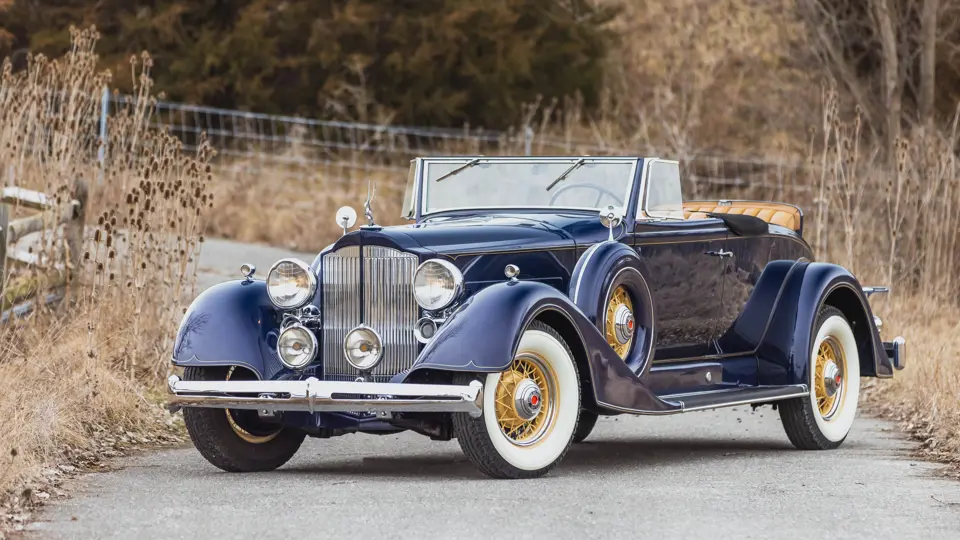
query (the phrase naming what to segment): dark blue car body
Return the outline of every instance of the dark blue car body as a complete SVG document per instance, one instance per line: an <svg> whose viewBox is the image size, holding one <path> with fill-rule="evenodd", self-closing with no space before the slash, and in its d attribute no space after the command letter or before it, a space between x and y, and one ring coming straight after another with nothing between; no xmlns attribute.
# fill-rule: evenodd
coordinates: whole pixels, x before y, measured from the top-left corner
<svg viewBox="0 0 960 540"><path fill-rule="evenodd" d="M840 266L816 261L799 231L770 223L749 227L719 214L700 219L655 220L639 219L643 162L639 157L624 220L610 232L594 211L543 208L459 210L422 215L417 208L410 224L390 227L366 226L344 235L317 256L310 268L322 277L329 255L348 246L380 246L415 255L420 262L439 257L455 265L463 274L464 290L455 310L445 315L437 333L428 343L419 345L412 363L383 382L446 383L456 373L500 372L510 363L522 333L534 320L543 321L560 333L569 345L580 369L583 408L599 414L665 414L742 403L762 403L792 394L809 380L811 333L823 305L837 307L850 322L857 338L861 376L891 377L895 361L881 339L867 298L856 278ZM263 380L324 378L322 359L304 371L289 371L278 359L275 347L283 316L271 303L263 281L249 279L227 282L207 290L191 306L178 333L172 362L179 366L239 366ZM601 325L605 296L614 279L630 288L636 312L636 343L623 359L611 347ZM362 413L299 413L286 415L283 421L319 435L349 431L388 431L406 426ZM320 286L312 303L323 313L324 288ZM520 268L516 280L504 276L507 264Z"/></svg>

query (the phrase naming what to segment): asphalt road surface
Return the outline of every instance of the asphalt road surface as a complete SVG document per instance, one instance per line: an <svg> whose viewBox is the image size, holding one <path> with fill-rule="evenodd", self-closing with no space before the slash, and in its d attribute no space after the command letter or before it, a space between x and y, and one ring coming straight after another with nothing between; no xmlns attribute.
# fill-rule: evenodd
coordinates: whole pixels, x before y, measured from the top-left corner
<svg viewBox="0 0 960 540"><path fill-rule="evenodd" d="M743 407L668 417L618 417L601 419L587 443L576 445L558 468L545 478L525 481L490 480L475 470L454 442L435 442L411 433L385 436L352 435L326 440L308 439L296 457L284 467L271 473L229 474L210 466L192 447L158 452L120 461L117 471L86 475L74 483L72 498L48 507L29 529L29 538L106 538L129 539L255 538L261 540L300 538L497 538L522 539L608 538L907 539L931 538L960 539L960 483L938 477L936 466L910 459L911 446L891 423L860 417L845 444L837 451L805 452L794 450L783 433L777 414L768 407L754 411ZM264 272L285 251L208 241L201 266L225 269L204 277L205 284L234 277L240 262L253 261Z"/></svg>

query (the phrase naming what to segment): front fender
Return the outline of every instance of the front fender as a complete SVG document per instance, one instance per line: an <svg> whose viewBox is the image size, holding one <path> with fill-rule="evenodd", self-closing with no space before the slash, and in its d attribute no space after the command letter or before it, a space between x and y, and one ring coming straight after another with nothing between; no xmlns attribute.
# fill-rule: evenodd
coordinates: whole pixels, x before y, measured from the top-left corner
<svg viewBox="0 0 960 540"><path fill-rule="evenodd" d="M840 310L851 324L857 341L861 376L892 377L893 369L873 320L872 311L857 279L847 270L837 265L826 263L799 263L786 273L777 301L757 351L759 360L759 384L807 384L809 380L810 359L817 316L823 305L830 305Z"/></svg>
<svg viewBox="0 0 960 540"><path fill-rule="evenodd" d="M441 327L435 336L426 346L405 378L419 370L430 369L461 372L493 373L505 370L514 358L522 333L533 320L542 319L564 336L578 362L582 384L589 389L598 407L620 412L661 413L680 409L679 405L661 400L643 384L630 368L615 353L591 321L560 291L542 283L527 281L515 281L489 286L468 299Z"/></svg>
<svg viewBox="0 0 960 540"><path fill-rule="evenodd" d="M249 369L261 379L269 379L285 369L276 355L275 349L279 322L275 309L268 297L264 280L227 281L206 290L195 299L185 314L178 331L173 354L173 363L178 366L239 366Z"/></svg>

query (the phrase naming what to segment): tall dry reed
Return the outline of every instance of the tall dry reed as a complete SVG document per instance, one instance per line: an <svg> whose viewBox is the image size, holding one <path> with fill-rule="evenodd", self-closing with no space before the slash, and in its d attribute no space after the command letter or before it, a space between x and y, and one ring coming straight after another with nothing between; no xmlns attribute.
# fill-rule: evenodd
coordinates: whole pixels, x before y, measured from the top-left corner
<svg viewBox="0 0 960 540"><path fill-rule="evenodd" d="M193 291L206 210L214 203L209 192L211 147L202 140L196 153L186 154L179 139L149 126L154 104L150 74L152 62L148 54L130 58L130 75L136 83L136 97L122 110L112 116L107 140L96 137L101 89L110 83L113 74L98 71L95 48L99 35L92 30L73 30L72 49L59 59L31 56L26 70L16 73L4 62L0 83L0 184L41 191L53 197L57 207L87 192L85 238L71 244L63 229L48 224L33 237L7 248L32 253L40 264L8 264L0 289L32 292L24 300L41 300L52 286L67 280L66 299L53 307L43 307L0 327L0 387L7 389L0 397L0 491L7 493L37 478L36 473L48 463L100 448L98 440L117 432L150 433L162 417L156 404L144 396L144 390L160 381L169 367L169 355L178 322ZM26 209L13 208L15 216L26 215Z"/></svg>

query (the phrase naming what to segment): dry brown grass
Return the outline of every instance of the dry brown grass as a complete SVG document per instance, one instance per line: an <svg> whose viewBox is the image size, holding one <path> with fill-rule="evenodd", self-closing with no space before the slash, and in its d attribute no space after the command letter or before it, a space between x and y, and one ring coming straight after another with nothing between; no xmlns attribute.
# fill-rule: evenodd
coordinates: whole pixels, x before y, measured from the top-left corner
<svg viewBox="0 0 960 540"><path fill-rule="evenodd" d="M883 335L887 340L900 333L908 338L910 364L904 371L898 372L892 381L877 381L867 392L866 404L868 409L898 421L907 432L921 443L921 453L928 457L951 464L950 472L960 475L960 311L954 305L945 305L921 296L902 296L886 301L876 302L874 307L884 314L885 329Z"/></svg>
<svg viewBox="0 0 960 540"><path fill-rule="evenodd" d="M152 440L157 429L166 427L165 415L144 394L167 374L174 333L195 281L195 259L201 244L202 217L213 202L206 188L210 179L208 161L214 152L204 143L195 155L185 155L178 139L146 127L152 108L149 56L131 58L131 74L137 83L137 100L113 119L108 141L95 138L99 88L110 82L110 74L96 71L96 31L75 32L72 50L59 60L33 56L26 71L13 74L6 63L0 76L0 166L4 183L45 192L62 202L72 197L81 183L89 187L86 234L78 267L72 267L64 231L45 226L33 246L44 267L8 265L7 275L0 277L0 296L24 279L34 284L38 295L45 293L44 280L53 273L64 273L70 284L68 299L55 309L41 309L0 329L0 384L5 389L0 399L0 491L7 503L18 497L54 463L75 460L88 463L123 439ZM101 168L96 157L101 144L106 144L106 160Z"/></svg>

